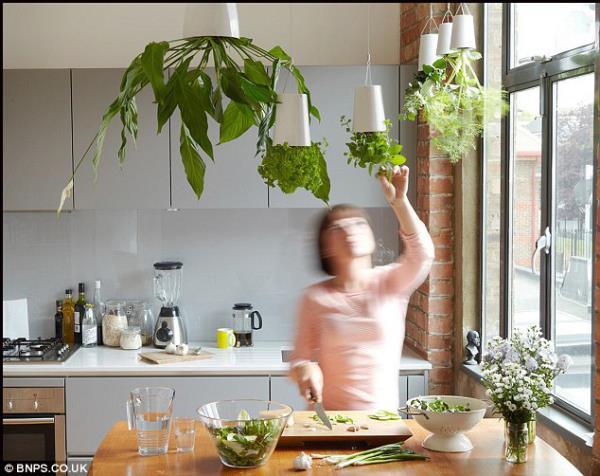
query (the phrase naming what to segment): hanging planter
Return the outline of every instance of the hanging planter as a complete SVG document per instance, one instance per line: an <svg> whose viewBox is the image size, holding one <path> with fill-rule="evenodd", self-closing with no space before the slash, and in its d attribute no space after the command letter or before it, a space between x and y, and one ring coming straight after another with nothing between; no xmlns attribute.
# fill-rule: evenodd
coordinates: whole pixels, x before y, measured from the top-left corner
<svg viewBox="0 0 600 476"><path fill-rule="evenodd" d="M441 57L452 52L451 45L450 47L453 27L452 18L452 14L449 8L448 8L442 19L442 22L439 26L438 40L437 47L436 51L437 55Z"/></svg>
<svg viewBox="0 0 600 476"><path fill-rule="evenodd" d="M122 123L121 144L118 153L119 164L123 164L129 140L135 140L138 132L136 97L147 86L151 86L157 108L157 134L161 131L175 111L179 110L181 125L179 133L180 152L187 179L197 197L201 197L204 186L205 161L207 157L214 161L213 145L208 135L208 123L209 117L219 124L219 144L234 140L254 126L258 126L257 155L264 153L269 145L269 131L276 121L277 83L281 69L287 69L296 82L298 93L305 95L306 107L310 116L320 120L319 110L312 104L310 92L300 71L292 62L290 56L279 46L266 50L256 45L248 38L237 38L230 29L231 36L194 36L176 40L150 43L133 60L123 75L118 96L105 110L97 132L79 161L61 194L58 214L72 192L74 176L93 148L92 166L96 178L107 129L114 118L119 117ZM209 66L214 67L216 79L214 83L205 71ZM321 164L320 181L327 181L326 168ZM328 196L324 191L326 187L319 188L319 198ZM271 62L268 74L262 61ZM223 104L224 96L230 99L225 108Z"/></svg>
<svg viewBox="0 0 600 476"><path fill-rule="evenodd" d="M353 132L382 132L386 130L385 117L382 94L382 90L380 85L366 85L356 87L354 98L353 123Z"/></svg>
<svg viewBox="0 0 600 476"><path fill-rule="evenodd" d="M183 29L183 34L184 38L199 36L215 36L240 38L237 5L236 3L188 3L186 6Z"/></svg>
<svg viewBox="0 0 600 476"><path fill-rule="evenodd" d="M469 12L466 6L462 2L458 8L456 14L453 19L453 23L450 47L453 50L468 49L476 49L474 23L473 17ZM462 11L461 15L458 11Z"/></svg>
<svg viewBox="0 0 600 476"><path fill-rule="evenodd" d="M267 144L261 163L258 167L258 171L266 184L271 187L277 187L286 194L294 193L299 187L305 189L327 204L329 199L330 183L327 171L327 164L324 156L327 145L326 140L311 143L309 126L308 99L306 94L286 93L278 94L277 115L273 140L267 138Z"/></svg>
<svg viewBox="0 0 600 476"><path fill-rule="evenodd" d="M430 3L430 15L421 32L420 38L418 64L418 71L422 71L424 65L432 65L438 58L436 51L438 43L438 27L433 17L433 7Z"/></svg>

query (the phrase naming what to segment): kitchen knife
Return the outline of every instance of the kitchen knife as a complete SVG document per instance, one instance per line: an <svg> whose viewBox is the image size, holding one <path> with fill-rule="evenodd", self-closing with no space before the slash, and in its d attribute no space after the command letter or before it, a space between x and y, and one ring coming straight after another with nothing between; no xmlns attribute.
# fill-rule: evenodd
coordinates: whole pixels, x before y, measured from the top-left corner
<svg viewBox="0 0 600 476"><path fill-rule="evenodd" d="M321 403L315 403L315 407L314 408L317 414L324 425L330 430L332 430L332 425L329 418L325 412Z"/></svg>

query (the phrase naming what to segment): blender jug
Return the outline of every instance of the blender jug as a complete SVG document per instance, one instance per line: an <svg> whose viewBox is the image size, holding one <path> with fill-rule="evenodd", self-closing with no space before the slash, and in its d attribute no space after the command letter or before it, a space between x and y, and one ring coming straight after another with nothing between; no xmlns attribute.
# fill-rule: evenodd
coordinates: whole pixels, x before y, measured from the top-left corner
<svg viewBox="0 0 600 476"><path fill-rule="evenodd" d="M187 334L183 317L178 305L180 295L182 274L182 262L159 262L154 264L154 292L155 296L161 303L161 309L155 325L153 340L155 347L164 348L167 344L172 343L176 345L180 344L187 343Z"/></svg>
<svg viewBox="0 0 600 476"><path fill-rule="evenodd" d="M252 336L253 330L258 330L262 328L262 317L258 311L253 311L252 305L249 303L236 303L233 307L233 329L236 342L235 343L235 347L253 346L253 340Z"/></svg>

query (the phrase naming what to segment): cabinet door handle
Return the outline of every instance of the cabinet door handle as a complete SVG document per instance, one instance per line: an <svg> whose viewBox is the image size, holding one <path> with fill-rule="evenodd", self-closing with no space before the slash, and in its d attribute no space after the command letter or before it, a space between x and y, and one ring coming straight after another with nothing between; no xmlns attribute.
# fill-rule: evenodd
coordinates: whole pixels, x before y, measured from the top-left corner
<svg viewBox="0 0 600 476"><path fill-rule="evenodd" d="M36 399L33 403L33 406L35 410L38 410L39 408L39 403Z"/></svg>

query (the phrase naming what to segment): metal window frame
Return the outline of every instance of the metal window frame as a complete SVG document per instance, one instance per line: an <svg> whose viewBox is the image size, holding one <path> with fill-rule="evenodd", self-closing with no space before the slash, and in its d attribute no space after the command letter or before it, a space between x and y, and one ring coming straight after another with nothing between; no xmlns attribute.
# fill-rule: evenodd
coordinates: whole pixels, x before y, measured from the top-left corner
<svg viewBox="0 0 600 476"><path fill-rule="evenodd" d="M513 4L503 2L502 45L502 86L509 94L534 87L539 85L542 111L542 177L540 235L547 225L554 231L553 214L554 209L555 167L553 156L553 87L558 81L594 72L596 93L600 96L600 58L597 54L600 50L600 34L597 29L600 24L600 9L596 3L596 37L594 43L556 54L546 63L529 63L511 68L512 47L514 43L513 24ZM511 159L511 115L507 114L501 121L501 171L500 290L500 335L505 338L509 337L511 329L511 285L510 272L512 260L511 246L512 232L513 165ZM540 261L540 324L546 337L551 338L551 319L555 309L553 297L555 290L552 276L555 266L552 253ZM480 270L481 284L479 293L481 316L480 328L485 332L485 304L483 279L485 275L485 216L487 211L485 197L486 189L485 180L487 169L483 159L481 187L482 199L482 214L480 222L482 232ZM591 376L591 410L589 415L554 394L557 405L587 425L591 424L595 419L594 395L595 359L592 358ZM596 100L594 115L594 151L600 151L600 106ZM596 349L593 337L596 325L594 317L595 295L592 288L592 357ZM595 256L596 224L597 207L593 207L593 232L592 255ZM597 167L593 169L593 204L597 203L596 189ZM482 23L487 30L486 10L484 6ZM595 265L592 269L592 283L596 282ZM484 78L487 71L484 64Z"/></svg>

